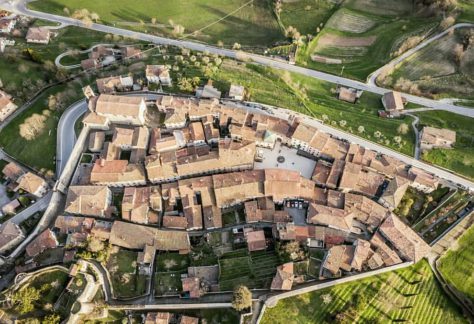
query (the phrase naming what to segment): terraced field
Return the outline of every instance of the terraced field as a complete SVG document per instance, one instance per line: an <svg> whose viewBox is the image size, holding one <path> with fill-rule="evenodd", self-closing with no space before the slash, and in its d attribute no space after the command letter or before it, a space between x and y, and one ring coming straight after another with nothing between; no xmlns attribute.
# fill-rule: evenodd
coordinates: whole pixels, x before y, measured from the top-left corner
<svg viewBox="0 0 474 324"><path fill-rule="evenodd" d="M383 83L387 86L394 86L398 79L403 78L412 81L419 86L420 89L437 97L456 97L470 99L474 99L474 94L472 91L474 84L474 48L471 46L464 52L459 63L455 62L453 50L457 44L461 44L462 33L468 29L457 30L453 35L448 35L426 47L410 57L407 61L398 67L392 74L390 82Z"/></svg>
<svg viewBox="0 0 474 324"><path fill-rule="evenodd" d="M337 315L345 320L344 323L372 323L405 322L430 324L431 323L467 323L457 308L443 293L436 281L426 261L421 261L412 267L354 282L282 300L273 308L267 308L261 324L286 323L335 323ZM328 295L331 301L327 303L323 302L322 295Z"/></svg>
<svg viewBox="0 0 474 324"><path fill-rule="evenodd" d="M389 61L393 52L397 50L401 43L409 36L425 35L432 28L436 26L439 20L438 18L424 18L411 14L412 1L407 0L399 1L373 0L352 0L344 2L340 8L329 20L321 32L307 44L300 46L296 56L297 63L307 67L365 81L369 74ZM323 58L328 58L332 64L327 64Z"/></svg>
<svg viewBox="0 0 474 324"><path fill-rule="evenodd" d="M474 302L474 287L473 262L472 257L474 254L474 227L471 227L446 254L444 257L440 259L439 270L447 281L467 296Z"/></svg>
<svg viewBox="0 0 474 324"><path fill-rule="evenodd" d="M327 22L326 27L329 28L345 32L356 33L362 33L367 31L370 29L376 24L376 20L350 10L343 8L335 13Z"/></svg>
<svg viewBox="0 0 474 324"><path fill-rule="evenodd" d="M394 16L406 14L411 13L413 9L413 2L409 0L399 0L395 1L379 0L350 0L345 4L349 7L357 10L364 11L377 15L381 15Z"/></svg>

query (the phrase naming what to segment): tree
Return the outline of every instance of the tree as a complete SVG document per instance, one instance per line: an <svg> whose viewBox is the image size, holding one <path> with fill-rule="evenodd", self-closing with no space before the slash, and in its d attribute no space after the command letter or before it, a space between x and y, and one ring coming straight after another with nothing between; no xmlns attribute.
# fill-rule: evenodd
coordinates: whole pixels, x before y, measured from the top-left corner
<svg viewBox="0 0 474 324"><path fill-rule="evenodd" d="M301 260L305 258L305 254L303 250L301 248L299 242L295 241L292 241L285 244L278 244L276 249L278 254L279 258L285 262L290 261Z"/></svg>
<svg viewBox="0 0 474 324"><path fill-rule="evenodd" d="M460 66L464 55L465 53L463 44L456 44L453 49L453 58L455 62L458 66Z"/></svg>
<svg viewBox="0 0 474 324"><path fill-rule="evenodd" d="M383 134L379 131L375 131L374 133L374 137L376 138L380 138L382 135Z"/></svg>
<svg viewBox="0 0 474 324"><path fill-rule="evenodd" d="M328 293L329 294L325 294L321 295L321 298L324 304L327 305L331 303L333 299L332 300L332 296Z"/></svg>
<svg viewBox="0 0 474 324"><path fill-rule="evenodd" d="M34 302L38 301L41 296L41 292L37 289L33 287L27 287L22 289L21 289L11 295L11 301L14 306L15 304L15 309L21 314L25 314L30 312L34 310Z"/></svg>
<svg viewBox="0 0 474 324"><path fill-rule="evenodd" d="M345 127L347 125L347 121L345 120L341 120L340 119L339 124L341 127Z"/></svg>
<svg viewBox="0 0 474 324"><path fill-rule="evenodd" d="M232 306L235 310L240 311L244 310L251 307L252 301L252 294L249 289L245 286L243 285L239 285L234 289L232 302Z"/></svg>
<svg viewBox="0 0 474 324"><path fill-rule="evenodd" d="M44 317L41 323L44 324L59 324L61 319L59 315L55 314L51 314Z"/></svg>
<svg viewBox="0 0 474 324"><path fill-rule="evenodd" d="M455 20L456 19L452 16L448 16L441 21L440 26L443 30L444 30L450 27L454 24Z"/></svg>
<svg viewBox="0 0 474 324"><path fill-rule="evenodd" d="M365 131L365 127L363 126L359 126L358 129L359 134L360 133L364 133Z"/></svg>
<svg viewBox="0 0 474 324"><path fill-rule="evenodd" d="M402 125L401 123L397 129L397 132L400 134L404 135L408 133L409 128L407 124L406 123L402 123Z"/></svg>

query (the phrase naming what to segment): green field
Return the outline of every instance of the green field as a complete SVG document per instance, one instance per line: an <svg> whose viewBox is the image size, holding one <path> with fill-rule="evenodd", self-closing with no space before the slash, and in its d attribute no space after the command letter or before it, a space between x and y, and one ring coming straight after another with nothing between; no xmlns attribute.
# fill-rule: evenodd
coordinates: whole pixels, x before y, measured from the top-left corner
<svg viewBox="0 0 474 324"><path fill-rule="evenodd" d="M17 117L0 132L0 145L6 152L20 161L44 173L48 171L54 172L55 168L54 163L54 158L56 154L56 137L57 125L62 111L57 110L53 111L49 110L51 114L48 116L42 133L32 140L27 140L19 135L20 125L24 123L25 119L35 114L42 114L43 110L48 110L47 101L48 97L67 90L71 90L73 95L66 98L66 106L74 102L83 96L78 85L71 82L68 86L62 85L56 86L48 90L26 110Z"/></svg>
<svg viewBox="0 0 474 324"><path fill-rule="evenodd" d="M380 0L351 0L343 3L340 8L329 20L321 32L309 42L300 47L297 53L297 63L307 67L364 81L370 73L387 63L391 58L392 53L397 50L404 40L409 36L426 34L432 28L436 26L438 18L426 18L413 14L412 1L407 0L392 2ZM335 60L331 63L324 61L327 59Z"/></svg>
<svg viewBox="0 0 474 324"><path fill-rule="evenodd" d="M42 0L33 2L29 6L33 9L61 15L66 15L63 8L67 7L71 15L75 10L84 8L99 15L101 23L129 29L168 36L174 36L170 20L176 25L181 25L185 28L183 33L198 40L215 44L219 41L231 46L235 42L254 47L261 47L268 46L276 41L285 39L274 16L269 0L256 0L246 6L249 0L209 0L204 2L197 0L174 1L164 0L143 0L136 2L121 0L115 0L112 7L108 0ZM222 21L217 21L231 13L231 15ZM157 21L152 23L153 17Z"/></svg>
<svg viewBox="0 0 474 324"><path fill-rule="evenodd" d="M469 228L458 241L439 261L439 270L442 274L445 280L467 296L474 302L474 276L473 269L474 261L471 259L474 254L474 227Z"/></svg>
<svg viewBox="0 0 474 324"><path fill-rule="evenodd" d="M474 131L471 118L444 111L430 111L426 112L421 112L417 114L420 118L420 127L426 125L441 128L447 128L456 131L456 142L453 149L434 149L422 155L422 159L437 165L444 167L471 179L474 179L474 150L472 149L474 144Z"/></svg>
<svg viewBox="0 0 474 324"><path fill-rule="evenodd" d="M316 28L322 23L324 24L334 11L337 8L336 1L326 0L300 0L294 1L282 2L282 10L280 14L280 18L283 25L287 28L290 26L294 27L302 34L316 34Z"/></svg>
<svg viewBox="0 0 474 324"><path fill-rule="evenodd" d="M467 323L457 308L443 293L426 261L421 261L412 267L333 287L282 300L273 308L267 308L261 324L280 323L336 323L336 316L341 319L340 323L384 323L405 322L429 324L434 323ZM328 302L324 303L321 296L326 295Z"/></svg>
<svg viewBox="0 0 474 324"><path fill-rule="evenodd" d="M386 87L397 87L397 83L401 78L409 80L418 86L421 92L436 98L445 97L452 97L468 99L474 99L474 95L472 89L474 86L474 47L468 47L463 53L461 60L457 64L454 57L453 50L457 45L461 46L462 42L463 34L468 31L468 27L455 30L455 33L446 36L434 42L411 56L402 64L387 78L379 82Z"/></svg>

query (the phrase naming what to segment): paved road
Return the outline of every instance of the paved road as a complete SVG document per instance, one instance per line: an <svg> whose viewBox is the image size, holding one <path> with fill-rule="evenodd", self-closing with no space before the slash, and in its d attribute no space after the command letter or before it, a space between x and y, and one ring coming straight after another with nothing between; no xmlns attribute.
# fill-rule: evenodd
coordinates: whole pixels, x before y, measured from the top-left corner
<svg viewBox="0 0 474 324"><path fill-rule="evenodd" d="M474 24L470 23L461 23L454 25L442 32L428 39L423 41L419 44L396 58L374 72L369 76L368 80L368 84L372 86L376 86L376 79L385 69L389 69L396 66L418 51L422 49L430 44L434 41L438 40L456 29L461 28L465 28L474 27Z"/></svg>
<svg viewBox="0 0 474 324"><path fill-rule="evenodd" d="M73 54L73 52L71 51L67 51L57 56L55 60L55 65L60 68L67 69L72 69L77 68L81 66L81 64L68 65L66 66L61 64L60 62L63 57L68 56ZM92 51L95 48L99 46L114 46L114 44L97 44L85 50L81 51L78 52L81 54L88 53Z"/></svg>
<svg viewBox="0 0 474 324"><path fill-rule="evenodd" d="M419 121L419 117L415 115L408 113L405 114L414 118L414 119L412 123L412 127L415 134L415 148L414 157L416 160L420 160L420 152L421 154L420 145L420 136L418 128Z"/></svg>
<svg viewBox="0 0 474 324"><path fill-rule="evenodd" d="M100 24L95 23L87 25L76 19L30 10L25 7L28 0L0 0L0 8L28 16L81 27L140 40L156 44L170 45L187 48L197 51L206 51L210 53L228 57L242 59L242 56L247 59L259 64L279 69L302 74L314 78L337 84L355 88L381 95L391 90L379 87L373 84L365 84L361 82L293 65L256 54L245 53L238 51L216 47L192 41L186 40L171 39ZM407 101L426 107L434 108L440 110L444 110L470 117L474 117L474 109L437 101L408 94L403 94Z"/></svg>
<svg viewBox="0 0 474 324"><path fill-rule="evenodd" d="M88 108L85 99L77 102L70 106L62 115L58 124L57 137L56 160L56 175L59 180L60 175L70 156L76 141L76 136L74 128L76 121L86 112Z"/></svg>

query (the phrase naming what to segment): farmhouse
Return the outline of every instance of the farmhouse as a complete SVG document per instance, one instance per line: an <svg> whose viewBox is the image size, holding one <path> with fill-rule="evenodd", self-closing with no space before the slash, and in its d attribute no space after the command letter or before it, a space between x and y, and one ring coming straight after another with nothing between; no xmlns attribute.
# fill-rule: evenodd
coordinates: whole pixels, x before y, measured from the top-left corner
<svg viewBox="0 0 474 324"><path fill-rule="evenodd" d="M431 127L425 126L422 130L420 134L420 146L421 150L430 150L434 148L452 148L452 146L456 141L456 132L448 129L442 129Z"/></svg>
<svg viewBox="0 0 474 324"><path fill-rule="evenodd" d="M391 91L386 93L382 96L382 103L385 109L385 111L380 111L379 114L380 116L393 117L398 117L400 113L404 108L404 99L399 92L395 91Z"/></svg>
<svg viewBox="0 0 474 324"><path fill-rule="evenodd" d="M360 97L362 93L362 91L358 91L357 89L340 86L337 91L338 91L338 99L344 101L351 103L356 103L357 101Z"/></svg>
<svg viewBox="0 0 474 324"><path fill-rule="evenodd" d="M30 27L28 30L26 37L27 43L31 43L48 44L50 40L51 34L50 30L48 28L44 27Z"/></svg>

